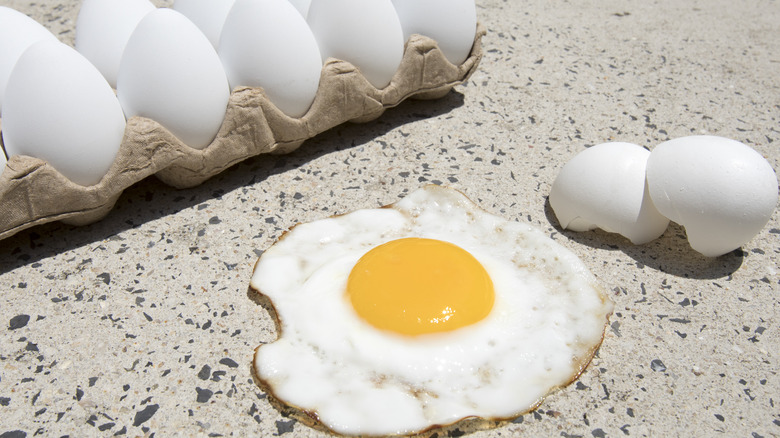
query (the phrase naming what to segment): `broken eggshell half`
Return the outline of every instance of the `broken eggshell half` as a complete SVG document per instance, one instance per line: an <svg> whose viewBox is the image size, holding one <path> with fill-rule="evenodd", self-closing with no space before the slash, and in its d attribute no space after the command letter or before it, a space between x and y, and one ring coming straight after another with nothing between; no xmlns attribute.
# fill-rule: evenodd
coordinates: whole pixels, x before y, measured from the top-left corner
<svg viewBox="0 0 780 438"><path fill-rule="evenodd" d="M635 244L643 244L660 237L668 226L669 220L660 213L652 203L645 179L645 169L650 152L638 145L624 142L610 142L593 146L579 153L562 168L553 184L549 197L550 204L562 228L574 231L585 231L600 228L608 232L619 233Z"/></svg>
<svg viewBox="0 0 780 438"><path fill-rule="evenodd" d="M678 138L662 143L655 147L647 162L647 181L650 195L655 205L662 214L685 228L689 243L693 249L708 257L715 257L737 249L750 240L763 229L771 217L778 200L778 182L775 172L767 160L752 148L738 141L716 136L700 135Z"/></svg>

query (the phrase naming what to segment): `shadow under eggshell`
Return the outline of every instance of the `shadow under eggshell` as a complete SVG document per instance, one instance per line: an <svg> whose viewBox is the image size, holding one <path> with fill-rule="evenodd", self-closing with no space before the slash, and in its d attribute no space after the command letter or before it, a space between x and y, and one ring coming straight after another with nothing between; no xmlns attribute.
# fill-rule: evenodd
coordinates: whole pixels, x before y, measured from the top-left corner
<svg viewBox="0 0 780 438"><path fill-rule="evenodd" d="M415 35L407 41L403 60L390 85L380 90L372 86L354 65L344 61L331 59L324 65L317 94L310 110L301 118L289 118L270 102L261 88L238 87L231 93L225 120L214 141L201 151L185 145L157 122L143 117L133 117L128 120L123 140L116 159L104 178L94 186L82 187L70 181L43 160L25 156L12 156L0 176L0 240L34 226L58 220L80 226L102 219L113 207L118 198L125 189L153 174L167 184L179 188L196 186L237 163L255 155L288 153L298 148L307 139L345 122L363 122L376 119L386 110L409 98L429 99L442 97L454 87L466 81L476 69L482 57L481 39L486 30L480 26L477 31L474 46L468 59L460 65L449 64L433 39Z"/></svg>

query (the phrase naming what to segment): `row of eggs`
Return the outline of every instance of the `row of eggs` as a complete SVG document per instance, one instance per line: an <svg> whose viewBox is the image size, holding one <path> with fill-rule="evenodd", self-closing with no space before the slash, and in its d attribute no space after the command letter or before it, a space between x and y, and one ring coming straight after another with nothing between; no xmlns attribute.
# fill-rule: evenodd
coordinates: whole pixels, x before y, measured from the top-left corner
<svg viewBox="0 0 780 438"><path fill-rule="evenodd" d="M698 135L674 139L659 144L651 151L633 143L613 142L593 146L579 153L561 169L552 186L549 198L550 204L562 228L581 232L597 228L621 234L635 244L644 244L662 236L671 220L684 226L690 247L707 257L714 257L725 254L742 246L760 232L771 218L778 201L778 179L770 163L754 149L738 141L712 135Z"/></svg>
<svg viewBox="0 0 780 438"><path fill-rule="evenodd" d="M157 121L188 146L201 150L212 142L223 122L231 89L240 86L259 86L280 110L292 117L301 117L309 110L317 91L323 63L330 57L352 62L374 87L386 88L402 61L405 41L414 33L433 38L450 62L460 65L469 55L476 30L476 8L473 0L176 0L172 8L157 8L148 0L84 0L77 19L75 50L61 42L40 24L12 8L0 7L0 112L3 142L7 155L29 155L45 160L73 182L86 186L98 183L111 166L122 140L127 117L142 116ZM6 156L1 153L0 170L5 167Z"/></svg>

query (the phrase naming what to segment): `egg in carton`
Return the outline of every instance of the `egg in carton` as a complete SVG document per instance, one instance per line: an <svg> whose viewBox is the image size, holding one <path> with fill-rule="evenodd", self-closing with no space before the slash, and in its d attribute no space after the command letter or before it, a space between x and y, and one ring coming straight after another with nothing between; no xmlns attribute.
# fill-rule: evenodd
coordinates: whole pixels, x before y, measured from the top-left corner
<svg viewBox="0 0 780 438"><path fill-rule="evenodd" d="M224 121L215 139L206 147L200 150L187 146L156 121L136 116L128 120L118 153L107 173L96 185L84 186L72 182L43 160L23 155L10 156L0 176L0 240L34 226L55 221L76 225L84 225L98 221L108 214L124 190L151 175L176 188L194 187L247 158L262 154L282 154L294 151L306 140L345 122L364 123L380 117L386 109L396 106L407 99L436 99L445 96L454 86L464 83L475 71L482 57L481 39L487 33L482 25L478 24L472 49L467 59L459 65L452 64L443 54L435 40L415 33L407 40L402 61L388 86L378 89L369 82L354 65L346 61L330 58L323 66L317 93L309 111L300 118L289 117L275 106L260 87L237 87L231 93Z"/></svg>

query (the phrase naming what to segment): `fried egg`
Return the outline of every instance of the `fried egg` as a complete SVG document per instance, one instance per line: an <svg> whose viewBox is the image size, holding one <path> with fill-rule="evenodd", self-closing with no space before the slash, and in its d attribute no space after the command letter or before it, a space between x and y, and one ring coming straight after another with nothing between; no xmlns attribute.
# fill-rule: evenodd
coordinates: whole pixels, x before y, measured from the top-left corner
<svg viewBox="0 0 780 438"><path fill-rule="evenodd" d="M310 415L333 432L349 435L409 434L471 418L510 419L537 407L549 392L570 383L585 369L601 342L612 304L591 273L575 255L533 227L486 213L457 190L427 185L386 208L359 210L345 215L297 225L261 255L255 267L250 286L270 299L279 322L280 338L256 349L254 360L255 375L277 399Z"/></svg>

